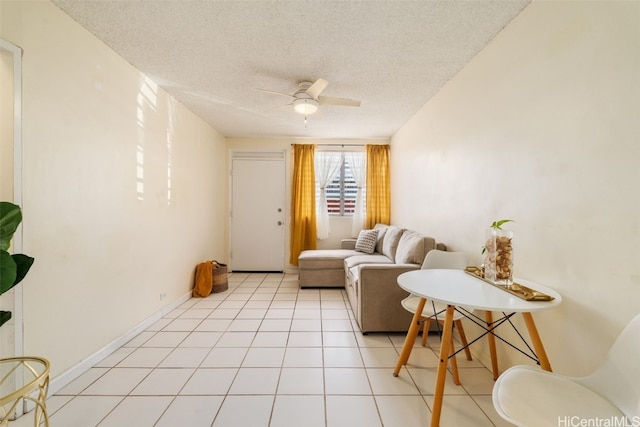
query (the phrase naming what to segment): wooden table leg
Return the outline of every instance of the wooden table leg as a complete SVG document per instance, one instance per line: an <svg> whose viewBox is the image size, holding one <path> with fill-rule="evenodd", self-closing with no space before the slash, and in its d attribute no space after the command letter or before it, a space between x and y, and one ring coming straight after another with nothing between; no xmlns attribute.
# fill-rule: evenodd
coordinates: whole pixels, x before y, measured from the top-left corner
<svg viewBox="0 0 640 427"><path fill-rule="evenodd" d="M530 312L523 312L522 314L532 342L534 348L540 364L541 369L551 372L552 370L548 358L541 340L536 327L532 316Z"/></svg>
<svg viewBox="0 0 640 427"><path fill-rule="evenodd" d="M413 348L418 333L423 310L426 302L426 298L420 298L414 315L412 319L412 322L407 333L404 344L395 369L393 376L396 377L398 376L402 366L406 364Z"/></svg>
<svg viewBox="0 0 640 427"><path fill-rule="evenodd" d="M497 356L496 346L495 341L495 337L492 332L494 327L493 325L492 312L490 311L485 311L485 319L488 327L490 331L487 335L489 346L491 358L493 378L495 382L499 375Z"/></svg>
<svg viewBox="0 0 640 427"><path fill-rule="evenodd" d="M447 305L444 325L437 371L436 381L430 427L438 427L441 413L444 389L447 370L448 358L451 351L450 346L452 336L453 318L455 308L451 305Z"/></svg>
<svg viewBox="0 0 640 427"><path fill-rule="evenodd" d="M456 385L461 385L460 379L459 378L459 374L455 352L455 347L453 337L453 333L451 334L450 345L450 360L452 368L452 373L455 386Z"/></svg>
<svg viewBox="0 0 640 427"><path fill-rule="evenodd" d="M461 340L461 343L464 347L465 354L468 361L472 361L472 356L470 350L462 324L462 320L458 320L454 322Z"/></svg>

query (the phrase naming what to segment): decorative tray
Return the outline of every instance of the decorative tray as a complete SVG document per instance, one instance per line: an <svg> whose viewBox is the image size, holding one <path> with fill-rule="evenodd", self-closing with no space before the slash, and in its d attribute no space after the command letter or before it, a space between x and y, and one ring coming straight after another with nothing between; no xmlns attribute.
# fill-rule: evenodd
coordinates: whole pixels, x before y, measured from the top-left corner
<svg viewBox="0 0 640 427"><path fill-rule="evenodd" d="M465 273L466 273L507 292L527 301L552 301L554 297L524 286L515 282L510 285L506 285L496 284L488 280L483 277L483 272L480 268L473 266L465 267Z"/></svg>

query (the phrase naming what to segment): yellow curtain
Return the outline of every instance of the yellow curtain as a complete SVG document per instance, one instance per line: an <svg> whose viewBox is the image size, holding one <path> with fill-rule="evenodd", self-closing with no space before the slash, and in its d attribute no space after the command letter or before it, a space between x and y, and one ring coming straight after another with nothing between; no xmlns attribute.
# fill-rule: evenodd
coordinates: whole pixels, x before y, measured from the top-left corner
<svg viewBox="0 0 640 427"><path fill-rule="evenodd" d="M367 171L366 194L366 211L365 228L370 229L374 227L376 223L390 224L390 176L389 155L390 149L389 145L366 145L367 157Z"/></svg>
<svg viewBox="0 0 640 427"><path fill-rule="evenodd" d="M301 251L308 249L315 249L317 242L315 196L314 145L310 144L293 144L294 162L292 184L291 225L290 256L290 264L294 265L298 265L298 257Z"/></svg>

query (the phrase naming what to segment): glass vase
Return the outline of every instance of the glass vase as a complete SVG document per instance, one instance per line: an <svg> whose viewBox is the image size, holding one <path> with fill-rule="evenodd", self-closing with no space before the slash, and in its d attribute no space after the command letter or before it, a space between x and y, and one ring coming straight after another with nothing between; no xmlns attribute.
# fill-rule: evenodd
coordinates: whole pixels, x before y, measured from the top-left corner
<svg viewBox="0 0 640 427"><path fill-rule="evenodd" d="M513 284L513 248L512 243L513 235L513 231L490 228L486 233L486 237L484 267L484 275L485 279L499 285L509 285Z"/></svg>

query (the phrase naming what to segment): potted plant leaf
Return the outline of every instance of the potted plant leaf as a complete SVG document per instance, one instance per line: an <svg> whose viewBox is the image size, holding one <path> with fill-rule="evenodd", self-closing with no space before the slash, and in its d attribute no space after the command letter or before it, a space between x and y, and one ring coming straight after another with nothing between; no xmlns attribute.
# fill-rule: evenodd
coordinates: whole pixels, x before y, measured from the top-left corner
<svg viewBox="0 0 640 427"><path fill-rule="evenodd" d="M9 254L8 250L10 246L13 236L22 220L22 213L20 207L12 203L11 202L0 202L0 295L8 291L21 282L24 278L34 262L34 258L23 254ZM12 315L10 311L0 311L0 326L10 320Z"/></svg>

